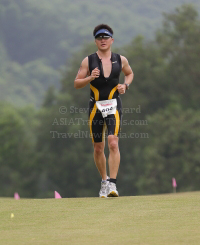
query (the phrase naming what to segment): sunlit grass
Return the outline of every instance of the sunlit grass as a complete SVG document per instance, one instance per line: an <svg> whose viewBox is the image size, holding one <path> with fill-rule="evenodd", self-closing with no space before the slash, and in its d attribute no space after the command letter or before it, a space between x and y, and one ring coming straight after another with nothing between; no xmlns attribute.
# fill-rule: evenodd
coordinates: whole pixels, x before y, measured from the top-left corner
<svg viewBox="0 0 200 245"><path fill-rule="evenodd" d="M23 199L17 200L6 198L0 198L0 245L19 244L98 244L153 244L165 245L174 244L199 244L200 238L200 192L164 195L144 196L131 197L109 198L105 199L95 198L45 199Z"/></svg>

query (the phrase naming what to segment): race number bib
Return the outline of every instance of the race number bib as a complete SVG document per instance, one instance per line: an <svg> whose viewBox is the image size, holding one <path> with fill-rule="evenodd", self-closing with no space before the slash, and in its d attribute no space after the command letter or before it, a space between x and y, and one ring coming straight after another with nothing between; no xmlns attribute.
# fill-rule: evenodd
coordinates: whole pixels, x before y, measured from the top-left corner
<svg viewBox="0 0 200 245"><path fill-rule="evenodd" d="M96 101L97 108L101 111L103 118L107 117L108 115L115 114L116 112L117 105L117 101L116 99L112 99L110 100Z"/></svg>

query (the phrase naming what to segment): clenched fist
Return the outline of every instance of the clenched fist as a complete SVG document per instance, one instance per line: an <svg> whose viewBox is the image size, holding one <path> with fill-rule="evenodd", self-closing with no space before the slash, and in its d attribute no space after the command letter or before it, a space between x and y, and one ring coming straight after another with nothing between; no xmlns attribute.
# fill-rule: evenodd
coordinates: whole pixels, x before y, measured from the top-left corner
<svg viewBox="0 0 200 245"><path fill-rule="evenodd" d="M93 69L90 76L92 79L93 81L94 79L99 77L100 75L100 71L97 66L94 70Z"/></svg>
<svg viewBox="0 0 200 245"><path fill-rule="evenodd" d="M126 85L124 84L118 84L118 88L117 86L118 91L120 94L124 94L126 91Z"/></svg>

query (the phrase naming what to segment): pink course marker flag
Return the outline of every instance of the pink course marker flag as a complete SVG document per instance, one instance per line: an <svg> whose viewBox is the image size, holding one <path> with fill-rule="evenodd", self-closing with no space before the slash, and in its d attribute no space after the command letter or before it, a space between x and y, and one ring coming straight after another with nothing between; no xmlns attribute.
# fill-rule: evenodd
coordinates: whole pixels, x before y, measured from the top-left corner
<svg viewBox="0 0 200 245"><path fill-rule="evenodd" d="M55 199L57 199L62 198L60 194L56 191L54 193Z"/></svg>
<svg viewBox="0 0 200 245"><path fill-rule="evenodd" d="M14 194L14 199L19 200L20 198L19 194L16 192Z"/></svg>
<svg viewBox="0 0 200 245"><path fill-rule="evenodd" d="M173 188L176 188L177 186L176 179L174 178L172 178L172 184Z"/></svg>
<svg viewBox="0 0 200 245"><path fill-rule="evenodd" d="M175 178L172 178L172 182L173 192L176 193L176 189L177 185L176 180Z"/></svg>

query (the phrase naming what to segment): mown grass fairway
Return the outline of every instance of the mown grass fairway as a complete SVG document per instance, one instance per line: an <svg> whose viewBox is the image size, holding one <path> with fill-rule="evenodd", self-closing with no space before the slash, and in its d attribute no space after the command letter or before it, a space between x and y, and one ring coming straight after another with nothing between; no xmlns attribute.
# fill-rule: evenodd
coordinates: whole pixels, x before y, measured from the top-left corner
<svg viewBox="0 0 200 245"><path fill-rule="evenodd" d="M0 198L0 244L4 245L37 244L75 244L79 245L86 244L112 244L116 245L133 244L158 245L185 244L189 245L196 244L200 244L200 192L164 195L112 198L103 199L97 198L35 199L24 199L16 200L8 198ZM14 218L10 217L13 212Z"/></svg>

